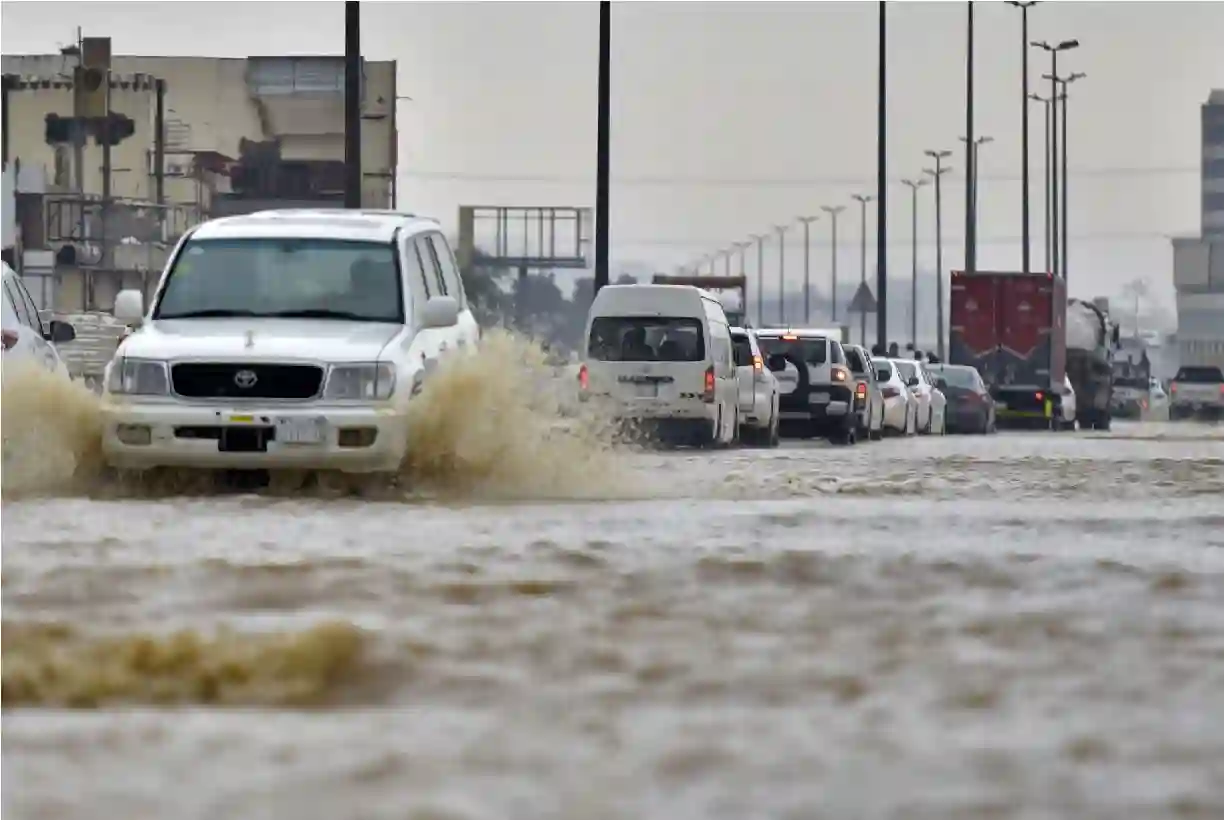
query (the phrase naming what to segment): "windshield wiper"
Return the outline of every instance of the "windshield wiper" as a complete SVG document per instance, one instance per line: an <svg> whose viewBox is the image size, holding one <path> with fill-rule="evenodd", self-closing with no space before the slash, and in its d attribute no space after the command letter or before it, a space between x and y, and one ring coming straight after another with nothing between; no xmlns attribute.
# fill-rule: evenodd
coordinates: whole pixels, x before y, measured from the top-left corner
<svg viewBox="0 0 1224 820"><path fill-rule="evenodd" d="M303 309L301 310L288 310L269 313L264 315L276 318L307 318L336 319L354 321L389 321L355 313L326 309Z"/></svg>
<svg viewBox="0 0 1224 820"><path fill-rule="evenodd" d="M239 317L252 317L260 315L252 311L246 310L222 309L205 309L171 314L159 313L155 319L164 320L191 318L216 318Z"/></svg>

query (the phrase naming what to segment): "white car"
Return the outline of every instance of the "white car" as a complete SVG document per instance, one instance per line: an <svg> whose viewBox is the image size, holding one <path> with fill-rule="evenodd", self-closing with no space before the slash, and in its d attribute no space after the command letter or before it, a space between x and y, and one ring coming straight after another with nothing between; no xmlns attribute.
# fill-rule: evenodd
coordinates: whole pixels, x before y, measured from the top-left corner
<svg viewBox="0 0 1224 820"><path fill-rule="evenodd" d="M911 393L917 401L917 427L920 434L937 434L942 435L946 433L946 396L934 387L935 379L926 370L922 362L906 359L893 359L892 362Z"/></svg>
<svg viewBox="0 0 1224 820"><path fill-rule="evenodd" d="M780 442L779 390L776 378L764 365L764 361L755 333L750 329L731 327L731 335L739 384L739 400L741 424L740 439L746 443L758 444L768 447L776 447Z"/></svg>
<svg viewBox="0 0 1224 820"><path fill-rule="evenodd" d="M69 373L56 348L55 344L71 342L75 339L75 330L70 323L52 319L44 328L40 314L19 275L4 263L3 268L2 328L3 357L5 362L16 360L27 360L67 379Z"/></svg>
<svg viewBox="0 0 1224 820"><path fill-rule="evenodd" d="M1068 376L1064 375L1063 385L1061 391L1061 417L1058 421L1058 429L1067 430L1076 430L1077 402L1076 393Z"/></svg>
<svg viewBox="0 0 1224 820"><path fill-rule="evenodd" d="M452 255L437 221L386 211L279 210L203 222L183 237L167 264L145 317L140 291L122 291L116 296L115 317L140 326L122 341L106 371L102 404L104 457L111 466L136 470L157 467L251 470L293 468L365 473L394 472L407 452L407 406L442 359L474 348L480 336Z"/></svg>
<svg viewBox="0 0 1224 820"><path fill-rule="evenodd" d="M613 415L639 433L662 442L722 447L736 442L739 432L739 381L734 362L730 328L720 302L711 293L690 285L610 285L600 289L590 307L586 329L586 354L579 370L579 393L581 400L602 402Z"/></svg>
<svg viewBox="0 0 1224 820"><path fill-rule="evenodd" d="M883 418L885 431L907 436L915 434L917 430L917 420L918 400L909 390L892 360L884 358L873 358L872 363L876 370L877 382L880 388L884 404Z"/></svg>

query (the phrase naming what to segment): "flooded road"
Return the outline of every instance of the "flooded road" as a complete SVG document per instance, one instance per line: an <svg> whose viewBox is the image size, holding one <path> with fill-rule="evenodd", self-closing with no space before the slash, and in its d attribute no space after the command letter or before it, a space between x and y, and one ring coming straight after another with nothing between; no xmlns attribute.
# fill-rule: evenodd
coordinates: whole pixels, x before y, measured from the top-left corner
<svg viewBox="0 0 1224 820"><path fill-rule="evenodd" d="M3 511L4 818L389 818L1048 818L1202 818L1224 816L1224 427L1119 423L1113 432L892 440L849 449L796 443L775 451L619 455L617 500L525 503L393 502L255 496L106 499L77 493L5 501Z"/></svg>

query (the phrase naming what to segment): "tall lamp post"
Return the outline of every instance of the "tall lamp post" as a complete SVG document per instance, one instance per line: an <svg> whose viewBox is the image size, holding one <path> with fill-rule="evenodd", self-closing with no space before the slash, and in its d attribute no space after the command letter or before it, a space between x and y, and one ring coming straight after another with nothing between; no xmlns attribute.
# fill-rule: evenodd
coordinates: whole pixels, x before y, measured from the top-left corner
<svg viewBox="0 0 1224 820"><path fill-rule="evenodd" d="M821 206L821 210L830 216L831 230L831 316L833 324L836 325L838 316L838 273L837 269L838 259L838 238L837 227L838 215L845 210L845 206Z"/></svg>
<svg viewBox="0 0 1224 820"><path fill-rule="evenodd" d="M811 319L810 310L810 295L811 291L810 268L810 225L820 218L817 216L801 216L797 218L803 229L803 267L804 289L804 324L810 326Z"/></svg>
<svg viewBox="0 0 1224 820"><path fill-rule="evenodd" d="M1043 104L1045 132L1044 149L1044 226L1045 230L1044 243L1044 264L1046 272L1052 272L1052 209L1051 202L1053 193L1052 188L1052 158L1053 142L1051 112L1051 99L1037 94L1030 94L1029 99Z"/></svg>
<svg viewBox="0 0 1224 820"><path fill-rule="evenodd" d="M928 150L924 153L935 160L935 169L924 169L924 173L931 177L934 183L935 203L937 288L936 286L937 306L936 316L937 332L937 354L942 362L945 356L944 333L944 275L942 261L942 216L941 177L951 171L951 167L942 165L943 160L951 156L952 152L947 150Z"/></svg>
<svg viewBox="0 0 1224 820"><path fill-rule="evenodd" d="M861 215L860 254L861 276L861 286L866 284L867 262L866 249L867 229L866 225L867 215L867 204L873 201L877 198L871 195L853 194L852 198L860 204ZM861 344L866 345L866 312L861 312L860 320Z"/></svg>
<svg viewBox="0 0 1224 820"><path fill-rule="evenodd" d="M978 160L981 145L993 142L993 136L983 136L976 139L968 152L969 158L972 166L968 173L969 204L969 212L967 219L972 226L976 244L976 229L978 222L978 192L979 188L978 179ZM963 142L968 142L964 136L959 138Z"/></svg>
<svg viewBox="0 0 1224 820"><path fill-rule="evenodd" d="M599 27L597 101L595 239L594 248L595 259L593 288L595 293L609 283L610 173L610 130L611 108L610 103L611 17L611 0L601 0L599 11Z"/></svg>
<svg viewBox="0 0 1224 820"><path fill-rule="evenodd" d="M779 291L778 298L779 302L778 311L780 325L785 326L786 322L785 309L785 235L791 226L774 226L778 239L778 273Z"/></svg>
<svg viewBox="0 0 1224 820"><path fill-rule="evenodd" d="M1051 172L1051 222L1052 240L1051 244L1052 262L1052 271L1057 274L1062 272L1059 250L1059 201L1058 194L1059 186L1058 161L1058 111L1056 102L1052 102L1050 110L1051 114L1051 122L1050 131L1052 143ZM1044 77L1050 78L1050 99L1056 101L1058 96L1057 80L1053 79L1058 76L1058 56L1060 52L1071 50L1079 47L1079 41L1075 39L1061 41L1055 45L1042 41L1034 41L1030 45L1045 51L1051 55L1051 72Z"/></svg>
<svg viewBox="0 0 1224 820"><path fill-rule="evenodd" d="M764 269L764 243L768 236L767 234L754 234L750 237L757 245L757 264L756 275L757 285L756 289L757 293L757 318L759 326L764 326L764 291L763 287Z"/></svg>
<svg viewBox="0 0 1224 820"><path fill-rule="evenodd" d="M966 151L965 156L966 177L964 198L965 202L964 269L970 273L976 272L976 225L973 213L973 176L975 169L974 156L975 152L974 137L974 3L970 0L967 3L966 85L965 114Z"/></svg>
<svg viewBox="0 0 1224 820"><path fill-rule="evenodd" d="M1022 272L1029 273L1031 269L1030 225L1029 138L1029 99L1028 80L1029 76L1028 59L1029 52L1028 43L1028 11L1038 0L1006 0L1009 4L1020 9L1021 15L1022 89L1022 164L1021 168L1022 178Z"/></svg>
<svg viewBox="0 0 1224 820"><path fill-rule="evenodd" d="M1058 96L1061 103L1061 176L1062 180L1061 225L1060 234L1061 240L1060 263L1064 280L1066 280L1069 272L1068 260L1069 240L1068 226L1069 214L1068 197L1069 185L1068 162L1068 118L1067 114L1068 98L1068 88L1071 83L1086 77L1086 73L1076 72L1065 78L1055 78L1056 83L1061 86L1061 92Z"/></svg>
<svg viewBox="0 0 1224 820"><path fill-rule="evenodd" d="M918 267L918 259L917 255L918 245L917 237L918 225L917 213L918 207L918 189L929 183L926 178L921 178L914 180L905 179L901 182L911 189L911 250L912 262L910 334L912 349L918 351L917 328L917 311L918 301L917 297Z"/></svg>

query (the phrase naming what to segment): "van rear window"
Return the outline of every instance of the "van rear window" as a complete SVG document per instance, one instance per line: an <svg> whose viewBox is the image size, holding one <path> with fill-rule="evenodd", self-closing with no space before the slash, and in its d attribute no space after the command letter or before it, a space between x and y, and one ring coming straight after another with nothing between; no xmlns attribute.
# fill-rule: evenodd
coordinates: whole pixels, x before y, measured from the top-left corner
<svg viewBox="0 0 1224 820"><path fill-rule="evenodd" d="M588 358L597 361L656 362L695 362L705 360L705 348L702 324L698 319L689 318L612 316L593 319L588 347Z"/></svg>

